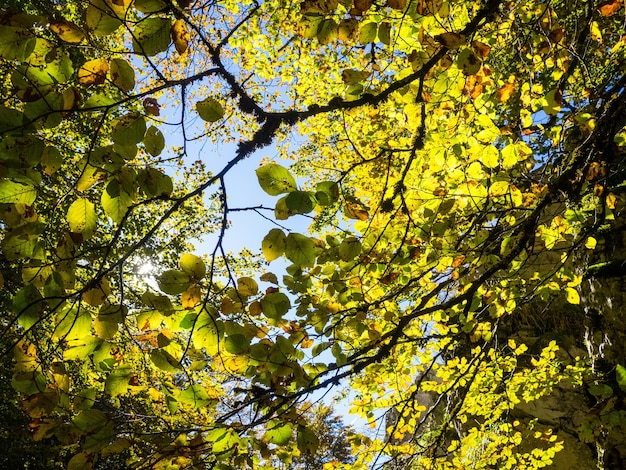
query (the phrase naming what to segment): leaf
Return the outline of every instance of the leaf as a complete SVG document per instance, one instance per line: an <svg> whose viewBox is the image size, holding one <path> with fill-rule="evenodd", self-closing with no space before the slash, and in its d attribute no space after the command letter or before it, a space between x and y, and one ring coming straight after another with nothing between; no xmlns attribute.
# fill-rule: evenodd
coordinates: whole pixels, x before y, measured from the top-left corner
<svg viewBox="0 0 626 470"><path fill-rule="evenodd" d="M617 382L620 388L623 392L626 392L626 367L622 366L621 364L617 364L616 369L616 376Z"/></svg>
<svg viewBox="0 0 626 470"><path fill-rule="evenodd" d="M86 86L100 85L105 83L109 67L108 62L102 58L86 61L78 71L78 80L81 85Z"/></svg>
<svg viewBox="0 0 626 470"><path fill-rule="evenodd" d="M111 139L117 144L124 146L134 145L142 141L146 132L146 125L144 117L137 113L129 113L112 121Z"/></svg>
<svg viewBox="0 0 626 470"><path fill-rule="evenodd" d="M85 238L89 238L95 232L97 220L97 216L95 210L95 205L87 199L81 198L73 202L69 208L66 216L70 227L70 230L75 233L82 233Z"/></svg>
<svg viewBox="0 0 626 470"><path fill-rule="evenodd" d="M139 22L133 29L133 52L145 55L149 57L157 54L166 50L170 43L171 20L168 18L154 17L150 17Z"/></svg>
<svg viewBox="0 0 626 470"><path fill-rule="evenodd" d="M317 38L320 43L324 45L328 44L337 38L338 34L338 25L333 18L327 18L322 21L319 25L317 32Z"/></svg>
<svg viewBox="0 0 626 470"><path fill-rule="evenodd" d="M129 92L135 87L135 74L133 69L126 60L119 58L115 58L110 61L109 72L109 78L114 85L124 92Z"/></svg>
<svg viewBox="0 0 626 470"><path fill-rule="evenodd" d="M205 121L210 122L214 122L218 121L222 119L224 115L224 110L222 106L216 99L212 98L207 98L203 100L196 103L196 109L201 118Z"/></svg>
<svg viewBox="0 0 626 470"><path fill-rule="evenodd" d="M435 41L441 44L445 47L449 49L457 49L466 43L466 38L463 34L451 32L446 32L441 34L434 36Z"/></svg>
<svg viewBox="0 0 626 470"><path fill-rule="evenodd" d="M137 182L141 190L149 197L169 196L173 190L173 183L171 177L154 168L140 169L137 176Z"/></svg>
<svg viewBox="0 0 626 470"><path fill-rule="evenodd" d="M580 304L580 297L576 289L575 289L571 287L567 287L565 290L566 294L566 299L568 303L577 305Z"/></svg>
<svg viewBox="0 0 626 470"><path fill-rule="evenodd" d="M29 284L19 289L13 298L13 310L18 316L18 321L20 325L24 330L28 330L36 324L40 320L43 309L43 298L38 289L34 286Z"/></svg>
<svg viewBox="0 0 626 470"><path fill-rule="evenodd" d="M294 178L286 168L276 163L270 163L260 167L256 171L257 179L262 189L268 194L274 196L297 190L297 187Z"/></svg>
<svg viewBox="0 0 626 470"><path fill-rule="evenodd" d="M183 292L181 296L181 306L185 309L191 309L200 303L202 299L202 290L200 286L196 285L191 285L188 289Z"/></svg>
<svg viewBox="0 0 626 470"><path fill-rule="evenodd" d="M339 249L339 256L342 261L350 261L360 255L362 248L361 242L355 237L349 237L341 242Z"/></svg>
<svg viewBox="0 0 626 470"><path fill-rule="evenodd" d="M160 155L164 148L165 144L165 139L162 133L159 129L154 126L152 126L145 132L144 143L147 152L152 155L156 156Z"/></svg>
<svg viewBox="0 0 626 470"><path fill-rule="evenodd" d="M117 180L112 180L107 186L107 188L102 192L101 199L101 203L105 213L109 217L116 223L120 223L126 215L130 206L133 204L133 198L124 191L119 188L120 184Z"/></svg>
<svg viewBox="0 0 626 470"><path fill-rule="evenodd" d="M258 293L258 286L257 282L253 279L249 277L242 277L237 280L237 292L242 296L247 297L255 295Z"/></svg>
<svg viewBox="0 0 626 470"><path fill-rule="evenodd" d="M302 425L298 425L297 430L297 444L298 448L302 453L307 454L312 454L318 449L319 445L319 440L315 433L310 429Z"/></svg>
<svg viewBox="0 0 626 470"><path fill-rule="evenodd" d="M478 73L482 66L482 62L478 57L471 49L467 48L463 48L460 52L457 57L457 66L461 69L464 74L469 76L474 75Z"/></svg>
<svg viewBox="0 0 626 470"><path fill-rule="evenodd" d="M291 191L287 196L285 200L285 204L289 210L298 213L305 214L312 211L314 207L314 196L310 192L306 191Z"/></svg>
<svg viewBox="0 0 626 470"><path fill-rule="evenodd" d="M496 92L496 99L502 103L507 102L512 96L515 91L515 83L508 83L500 87Z"/></svg>
<svg viewBox="0 0 626 470"><path fill-rule="evenodd" d="M7 204L15 204L20 203L28 205L32 205L36 198L37 192L31 183L3 179L0 183L0 203Z"/></svg>
<svg viewBox="0 0 626 470"><path fill-rule="evenodd" d="M60 20L56 19L49 22L49 27L61 40L69 43L76 44L81 43L85 36L85 34L82 29L73 23L65 20Z"/></svg>
<svg viewBox="0 0 626 470"><path fill-rule="evenodd" d="M609 0L600 3L597 8L603 17L609 17L615 15L621 8L623 1L621 0Z"/></svg>
<svg viewBox="0 0 626 470"><path fill-rule="evenodd" d="M236 334L232 335L228 335L225 339L225 349L228 353L233 354L243 354L248 352L250 346L250 342L246 336L242 334Z"/></svg>
<svg viewBox="0 0 626 470"><path fill-rule="evenodd" d="M193 384L188 386L185 390L181 391L176 398L179 402L191 405L195 408L206 406L216 399L210 397L206 390L200 385Z"/></svg>
<svg viewBox="0 0 626 470"><path fill-rule="evenodd" d="M175 270L165 270L158 278L159 289L165 293L171 295L176 295L182 293L189 288L190 282L190 277L186 272Z"/></svg>
<svg viewBox="0 0 626 470"><path fill-rule="evenodd" d="M202 258L192 254L185 253L181 255L179 263L180 267L184 273L193 278L198 280L203 278L206 274L206 266Z"/></svg>
<svg viewBox="0 0 626 470"><path fill-rule="evenodd" d="M0 57L7 60L11 60L24 61L34 52L36 44L36 40L33 34L28 29L1 24L0 27Z"/></svg>
<svg viewBox="0 0 626 470"><path fill-rule="evenodd" d="M185 54L188 48L190 38L190 34L184 21L179 19L174 22L171 29L171 38L177 51L179 55Z"/></svg>
<svg viewBox="0 0 626 470"><path fill-rule="evenodd" d="M121 19L125 18L130 2L115 0L89 0L89 4L86 13L86 21L87 27L93 31L97 36L104 36L113 33L122 23Z"/></svg>
<svg viewBox="0 0 626 470"><path fill-rule="evenodd" d="M359 28L359 41L362 45L366 45L375 42L378 30L378 25L374 22L367 22L362 24Z"/></svg>
<svg viewBox="0 0 626 470"><path fill-rule="evenodd" d="M120 367L119 369L115 369L108 375L105 381L104 389L106 393L113 397L125 394L127 392L130 385L129 383L134 374L129 367Z"/></svg>
<svg viewBox="0 0 626 470"><path fill-rule="evenodd" d="M263 313L269 318L280 320L288 312L291 307L290 299L284 294L280 292L272 292L265 295L260 301Z"/></svg>
<svg viewBox="0 0 626 470"><path fill-rule="evenodd" d="M223 332L220 327L220 323L215 318L207 309L203 308L196 319L192 338L193 346L199 349L204 349L209 356L213 356L217 354L219 350L219 345Z"/></svg>
<svg viewBox="0 0 626 470"><path fill-rule="evenodd" d="M314 242L309 237L296 233L291 233L286 237L285 256L296 265L303 267L312 267L314 264L317 256Z"/></svg>
<svg viewBox="0 0 626 470"><path fill-rule="evenodd" d="M407 4L407 0L387 0L386 5L387 3L387 6L393 9L399 10L403 10L406 8Z"/></svg>
<svg viewBox="0 0 626 470"><path fill-rule="evenodd" d="M276 445L281 446L287 444L292 437L293 429L292 425L288 423L283 425L278 425L278 423L272 423L268 425L268 429L265 434L263 439L267 442Z"/></svg>

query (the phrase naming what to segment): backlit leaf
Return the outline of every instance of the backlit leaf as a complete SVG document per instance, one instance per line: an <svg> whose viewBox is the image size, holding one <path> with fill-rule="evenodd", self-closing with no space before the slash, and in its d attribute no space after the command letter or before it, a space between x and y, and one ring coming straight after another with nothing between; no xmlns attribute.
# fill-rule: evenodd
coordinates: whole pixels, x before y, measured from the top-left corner
<svg viewBox="0 0 626 470"><path fill-rule="evenodd" d="M206 266L203 260L199 257L195 255L188 253L183 253L180 258L179 263L181 270L189 276L197 279L201 279L205 276L206 272Z"/></svg>
<svg viewBox="0 0 626 470"><path fill-rule="evenodd" d="M81 198L73 202L69 208L67 214L67 218L71 231L77 233L82 233L87 238L93 234L96 228L97 220L97 216L95 210L95 206L91 201Z"/></svg>
<svg viewBox="0 0 626 470"><path fill-rule="evenodd" d="M168 48L170 41L171 20L167 18L155 17L149 17L139 22L133 29L133 52L148 56L152 56L164 51Z"/></svg>
<svg viewBox="0 0 626 470"><path fill-rule="evenodd" d="M303 267L311 267L314 265L317 254L314 242L309 237L296 233L291 233L286 237L285 256L296 265Z"/></svg>
<svg viewBox="0 0 626 470"><path fill-rule="evenodd" d="M296 182L288 170L284 167L275 163L270 163L256 169L256 173L258 181L262 189L268 194L273 196L297 190Z"/></svg>
<svg viewBox="0 0 626 470"><path fill-rule="evenodd" d="M220 102L213 98L207 98L203 100L196 103L196 109L201 118L205 121L210 122L214 122L218 121L222 119L224 115L224 110Z"/></svg>

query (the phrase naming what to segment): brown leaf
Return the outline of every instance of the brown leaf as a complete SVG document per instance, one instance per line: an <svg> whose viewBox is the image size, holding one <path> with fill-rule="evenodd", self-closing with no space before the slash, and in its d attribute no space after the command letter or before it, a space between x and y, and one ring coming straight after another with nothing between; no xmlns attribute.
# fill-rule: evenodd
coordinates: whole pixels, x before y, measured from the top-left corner
<svg viewBox="0 0 626 470"><path fill-rule="evenodd" d="M479 58L483 59L490 53L491 47L488 45L480 41L476 40L472 42L472 47Z"/></svg>
<svg viewBox="0 0 626 470"><path fill-rule="evenodd" d="M447 32L435 36L434 39L445 47L451 49L457 49L461 46L466 43L466 38L463 34L451 32Z"/></svg>
<svg viewBox="0 0 626 470"><path fill-rule="evenodd" d="M395 281L399 276L400 274L396 272L393 272L389 274L384 276L379 279L379 282L385 285L388 285Z"/></svg>
<svg viewBox="0 0 626 470"><path fill-rule="evenodd" d="M399 10L403 10L406 8L407 4L407 0L387 0L387 6L390 8Z"/></svg>
<svg viewBox="0 0 626 470"><path fill-rule="evenodd" d="M496 98L499 102L503 103L509 100L514 92L515 90L515 85L512 83L507 83L496 91Z"/></svg>
<svg viewBox="0 0 626 470"><path fill-rule="evenodd" d="M360 12L356 14L361 14L368 10L371 6L372 6L373 2L372 0L354 0L353 4L354 6L353 10L357 10L355 11Z"/></svg>
<svg viewBox="0 0 626 470"><path fill-rule="evenodd" d="M149 97L144 99L143 104L144 110L149 114L155 116L159 116L160 114L160 108L158 103L156 99L154 98Z"/></svg>
<svg viewBox="0 0 626 470"><path fill-rule="evenodd" d="M599 4L597 8L602 16L609 17L615 15L620 9L622 5L622 0L608 0Z"/></svg>

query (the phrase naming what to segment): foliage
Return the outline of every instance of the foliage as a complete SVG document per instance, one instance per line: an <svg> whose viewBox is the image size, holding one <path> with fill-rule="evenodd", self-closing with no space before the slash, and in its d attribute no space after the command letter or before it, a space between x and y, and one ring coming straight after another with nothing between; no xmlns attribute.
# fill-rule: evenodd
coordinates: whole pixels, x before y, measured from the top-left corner
<svg viewBox="0 0 626 470"><path fill-rule="evenodd" d="M583 283L609 261L603 250L621 230L626 132L624 8L621 0L591 1L322 0L284 1L102 0L59 2L41 1L10 3L0 14L0 208L3 359L12 358L11 392L3 390L3 405L19 405L35 442L54 442L52 465L83 469L115 467L122 460L127 468L272 468L299 455L304 467L322 455L324 468L357 469L407 463L423 468L545 468L564 446L556 429L534 429L532 420L510 418L526 404L543 400L562 385L587 392L589 412L577 430L580 440L603 448L624 425L625 365L609 362L602 371L593 353L584 358ZM352 458L324 456L325 437L340 432L325 410L321 429L301 407L309 395L344 383L354 391L351 411L375 428L390 409L397 418L376 435L351 434ZM247 190L225 184L234 167L270 144L292 162L262 160L256 173L260 188L276 200L275 207L230 208L228 193ZM243 210L276 220L276 227L251 242L256 254L225 251L229 216ZM194 254L193 242L212 232L218 239L212 251ZM527 342L518 331L539 324L553 336ZM281 221L312 217L309 232L288 230ZM225 158L195 146L198 141L233 152ZM265 265L279 259L289 263L281 279ZM153 281L137 274L148 261L160 271Z"/></svg>

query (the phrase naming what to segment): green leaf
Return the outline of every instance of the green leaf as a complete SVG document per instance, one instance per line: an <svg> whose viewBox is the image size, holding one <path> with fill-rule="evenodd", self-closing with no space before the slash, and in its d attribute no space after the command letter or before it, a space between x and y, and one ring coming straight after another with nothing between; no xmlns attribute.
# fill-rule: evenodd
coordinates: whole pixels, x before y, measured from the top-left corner
<svg viewBox="0 0 626 470"><path fill-rule="evenodd" d="M339 254L340 258L344 261L350 261L359 256L362 250L362 246L360 241L355 237L349 237L341 242L339 249Z"/></svg>
<svg viewBox="0 0 626 470"><path fill-rule="evenodd" d="M43 298L37 288L30 284L18 290L13 299L13 310L18 316L19 325L26 330L30 329L32 327L40 320L43 309Z"/></svg>
<svg viewBox="0 0 626 470"><path fill-rule="evenodd" d="M166 351L159 349L151 350L149 354L152 361L158 368L166 372L173 373L177 372L181 368L178 362L171 354Z"/></svg>
<svg viewBox="0 0 626 470"><path fill-rule="evenodd" d="M268 194L273 196L297 190L295 179L285 167L275 163L270 163L257 169L256 174L261 188Z"/></svg>
<svg viewBox="0 0 626 470"><path fill-rule="evenodd" d="M36 197L37 193L36 189L29 183L3 179L5 180L0 181L0 203L9 204L22 203L28 205L32 205Z"/></svg>
<svg viewBox="0 0 626 470"><path fill-rule="evenodd" d="M33 52L36 44L36 40L32 33L28 30L23 28L10 26L0 25L0 57L10 61L14 60L22 62L26 60Z"/></svg>
<svg viewBox="0 0 626 470"><path fill-rule="evenodd" d="M295 264L302 267L312 267L314 264L317 256L314 242L309 237L296 233L292 233L287 236L286 242L285 253L287 258Z"/></svg>
<svg viewBox="0 0 626 470"><path fill-rule="evenodd" d="M120 183L116 180L112 180L107 186L107 188L102 192L101 199L101 203L105 213L109 217L116 223L120 223L128 211L129 207L133 204L133 198L126 192L120 189Z"/></svg>
<svg viewBox="0 0 626 470"><path fill-rule="evenodd" d="M134 5L136 9L142 13L147 14L160 12L165 11L168 5L164 0L135 0Z"/></svg>
<svg viewBox="0 0 626 470"><path fill-rule="evenodd" d="M264 440L269 443L281 446L287 444L291 438L293 430L292 425L288 423L281 426L275 423L274 424L270 424L264 436Z"/></svg>
<svg viewBox="0 0 626 470"><path fill-rule="evenodd" d="M339 195L339 188L336 182L329 181L324 181L316 185L316 190L315 197L320 205L325 206L329 206L338 201Z"/></svg>
<svg viewBox="0 0 626 470"><path fill-rule="evenodd" d="M297 444L298 448L302 453L307 454L314 453L319 446L319 440L315 433L310 429L302 425L298 425L297 430Z"/></svg>
<svg viewBox="0 0 626 470"><path fill-rule="evenodd" d="M113 121L112 125L111 138L115 143L125 146L134 145L142 141L146 132L146 125L144 117L137 113L129 113Z"/></svg>
<svg viewBox="0 0 626 470"><path fill-rule="evenodd" d="M111 82L121 90L124 92L129 92L135 87L135 74L133 69L126 60L119 58L115 58L110 61L109 67L109 74Z"/></svg>
<svg viewBox="0 0 626 470"><path fill-rule="evenodd" d="M390 45L391 43L391 27L390 23L386 22L382 22L378 27L378 38L382 43L386 45Z"/></svg>
<svg viewBox="0 0 626 470"><path fill-rule="evenodd" d="M210 122L214 122L218 121L223 118L224 114L224 110L222 106L216 99L212 98L207 98L204 100L196 103L196 109L201 118L205 121Z"/></svg>
<svg viewBox="0 0 626 470"><path fill-rule="evenodd" d="M206 272L206 267L204 261L199 257L189 253L185 253L181 255L181 257L179 262L181 270L189 276L196 279L201 279L205 276Z"/></svg>
<svg viewBox="0 0 626 470"><path fill-rule="evenodd" d="M178 394L177 399L179 402L192 405L196 408L207 405L216 400L210 398L206 390L200 385L192 384L184 390Z"/></svg>
<svg viewBox="0 0 626 470"><path fill-rule="evenodd" d="M292 216L297 214L299 211L292 210L287 207L287 196L282 196L276 203L274 213L276 220L285 220Z"/></svg>
<svg viewBox="0 0 626 470"><path fill-rule="evenodd" d="M166 50L170 43L170 38L171 20L168 18L154 17L150 17L137 24L133 30L133 51L136 53L151 56L155 55Z"/></svg>
<svg viewBox="0 0 626 470"><path fill-rule="evenodd" d="M621 364L617 364L616 369L616 377L618 384L620 388L623 392L626 392L626 367L622 366Z"/></svg>
<svg viewBox="0 0 626 470"><path fill-rule="evenodd" d="M67 212L67 219L71 231L75 233L82 233L85 238L89 238L95 232L97 220L94 204L86 199L80 198L72 203Z"/></svg>
<svg viewBox="0 0 626 470"><path fill-rule="evenodd" d="M280 292L273 292L265 295L261 300L261 305L264 315L270 318L278 320L283 318L282 317L287 313L291 307L290 299L284 294Z"/></svg>
<svg viewBox="0 0 626 470"><path fill-rule="evenodd" d="M152 125L145 133L144 142L145 148L148 153L154 156L160 155L163 150L165 145L165 141L164 137L162 133L159 129Z"/></svg>
<svg viewBox="0 0 626 470"><path fill-rule="evenodd" d="M87 27L93 31L96 35L101 36L107 35L113 33L122 23L119 18L124 18L124 10L120 9L112 10L113 5L103 0L89 0L85 16Z"/></svg>
<svg viewBox="0 0 626 470"><path fill-rule="evenodd" d="M237 280L237 292L242 296L247 297L255 295L258 293L258 286L257 282L253 279L249 277L242 277Z"/></svg>
<svg viewBox="0 0 626 470"><path fill-rule="evenodd" d="M296 190L298 191L293 191L288 194L285 201L288 209L295 212L304 214L312 211L315 205L314 200L314 196L309 192Z"/></svg>
<svg viewBox="0 0 626 470"><path fill-rule="evenodd" d="M137 176L137 182L141 190L149 197L169 196L173 190L173 183L171 177L154 168L140 169Z"/></svg>
<svg viewBox="0 0 626 470"><path fill-rule="evenodd" d="M366 22L360 25L359 32L359 40L362 45L367 45L367 44L375 42L377 34L378 28L377 23L373 22Z"/></svg>
<svg viewBox="0 0 626 470"><path fill-rule="evenodd" d="M246 336L242 334L235 334L233 335L228 335L225 339L225 350L231 354L243 354L248 352L250 346L250 342Z"/></svg>
<svg viewBox="0 0 626 470"><path fill-rule="evenodd" d="M274 228L262 239L262 252L268 262L275 260L283 254L285 250L287 237L281 229Z"/></svg>
<svg viewBox="0 0 626 470"><path fill-rule="evenodd" d="M214 356L218 353L220 340L223 334L222 323L217 321L214 315L210 313L207 309L202 309L200 313L197 317L195 323L192 339L194 346L199 349L205 349L207 354L210 356Z"/></svg>
<svg viewBox="0 0 626 470"><path fill-rule="evenodd" d="M114 397L126 393L129 387L129 382L134 375L131 369L127 367L122 367L113 371L106 377L104 389L107 394Z"/></svg>
<svg viewBox="0 0 626 470"><path fill-rule="evenodd" d="M325 45L331 42L337 38L338 34L338 25L335 20L331 18L327 18L322 21L319 25L317 32L317 37L320 43Z"/></svg>
<svg viewBox="0 0 626 470"><path fill-rule="evenodd" d="M175 270L166 270L159 276L158 281L159 288L166 294L175 295L183 293L189 286L191 281L188 273L183 271Z"/></svg>

